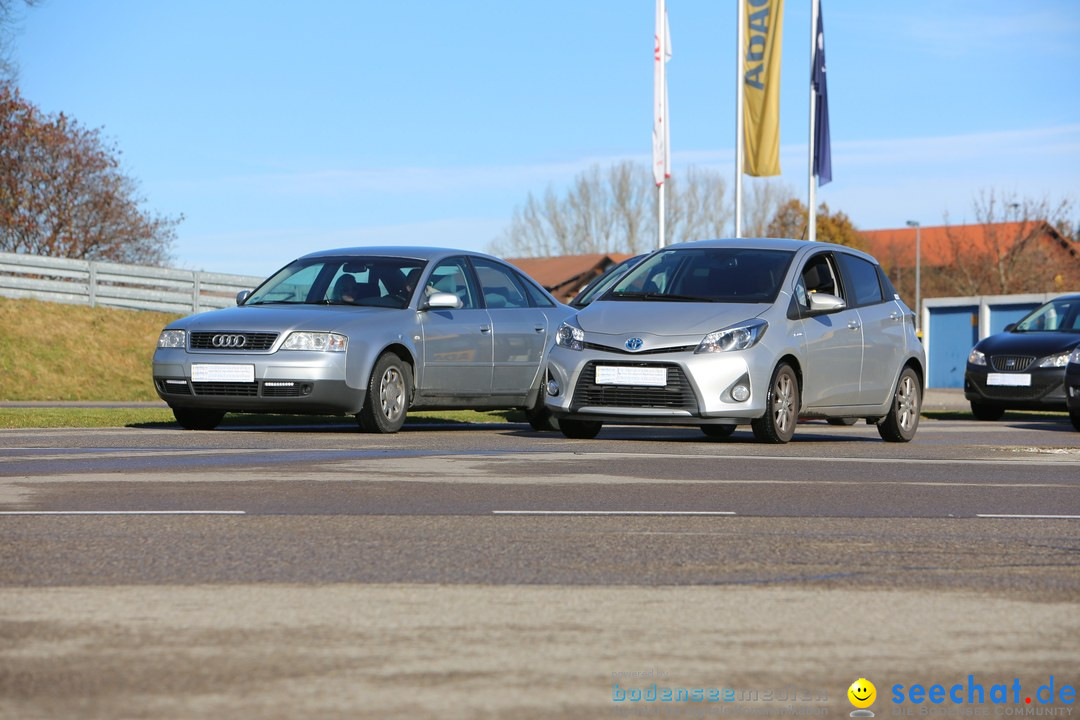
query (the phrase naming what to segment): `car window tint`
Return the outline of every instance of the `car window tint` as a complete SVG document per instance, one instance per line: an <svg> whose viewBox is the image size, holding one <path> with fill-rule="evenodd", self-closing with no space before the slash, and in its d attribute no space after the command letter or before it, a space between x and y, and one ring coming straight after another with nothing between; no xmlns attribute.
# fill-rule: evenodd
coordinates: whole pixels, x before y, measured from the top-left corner
<svg viewBox="0 0 1080 720"><path fill-rule="evenodd" d="M876 304L883 302L883 296L875 264L846 253L837 253L841 267L850 285L848 302L858 306L864 306Z"/></svg>
<svg viewBox="0 0 1080 720"><path fill-rule="evenodd" d="M838 281L837 272L828 254L821 253L814 256L808 260L801 273L795 289L796 301L805 309L809 309L809 295L816 293L830 294L844 299L843 289Z"/></svg>
<svg viewBox="0 0 1080 720"><path fill-rule="evenodd" d="M1022 332L1038 331L1042 332L1063 331L1072 331L1080 329L1080 300L1062 298L1051 301L1038 308L1026 317L1017 323L1015 330Z"/></svg>
<svg viewBox="0 0 1080 720"><path fill-rule="evenodd" d="M473 258L473 265L479 279L486 306L490 309L509 308L521 308L530 306L524 290L509 269L487 260L479 258Z"/></svg>
<svg viewBox="0 0 1080 720"><path fill-rule="evenodd" d="M244 304L289 304L293 303L362 305L403 309L408 303L411 293L410 278L414 284L424 265L422 260L395 257L327 256L300 259L287 266L265 282L246 300Z"/></svg>
<svg viewBox="0 0 1080 720"><path fill-rule="evenodd" d="M458 257L441 261L431 272L425 290L426 295L437 293L448 293L457 295L462 303L461 307L465 309L478 307L476 295L465 258Z"/></svg>
<svg viewBox="0 0 1080 720"><path fill-rule="evenodd" d="M529 298L532 305L538 307L554 307L555 303L549 298L547 294L543 291L529 278L518 272L514 272L514 275L525 290Z"/></svg>
<svg viewBox="0 0 1080 720"><path fill-rule="evenodd" d="M646 259L629 271L604 298L613 300L623 300L766 303L774 301L794 253L787 251L732 247L676 249L661 251Z"/></svg>

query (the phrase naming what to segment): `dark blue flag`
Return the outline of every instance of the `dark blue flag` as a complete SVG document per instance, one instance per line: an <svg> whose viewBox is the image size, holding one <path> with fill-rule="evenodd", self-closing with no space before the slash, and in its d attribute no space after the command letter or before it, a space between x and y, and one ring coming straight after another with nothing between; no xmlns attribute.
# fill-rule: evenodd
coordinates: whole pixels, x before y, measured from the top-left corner
<svg viewBox="0 0 1080 720"><path fill-rule="evenodd" d="M813 174L817 176L819 186L826 184L832 180L831 161L831 150L827 90L826 68L822 14L819 6L815 38L814 61L812 71L812 87L816 98L813 168Z"/></svg>

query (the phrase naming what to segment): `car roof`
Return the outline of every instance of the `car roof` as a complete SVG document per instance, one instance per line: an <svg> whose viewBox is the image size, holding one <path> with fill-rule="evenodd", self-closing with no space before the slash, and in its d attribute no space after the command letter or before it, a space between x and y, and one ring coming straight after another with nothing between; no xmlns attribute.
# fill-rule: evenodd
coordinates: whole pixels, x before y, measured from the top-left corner
<svg viewBox="0 0 1080 720"><path fill-rule="evenodd" d="M842 251L863 258L876 264L880 264L872 255L852 247L838 244L818 241L813 242L799 239L783 238L720 238L685 242L670 245L663 249L718 248L738 248L783 250L795 252L803 251L808 253L819 250Z"/></svg>
<svg viewBox="0 0 1080 720"><path fill-rule="evenodd" d="M301 259L336 256L379 257L389 257L406 258L429 261L441 259L445 257L464 255L494 260L499 259L483 253L461 249L417 246L362 246L322 250L304 255Z"/></svg>

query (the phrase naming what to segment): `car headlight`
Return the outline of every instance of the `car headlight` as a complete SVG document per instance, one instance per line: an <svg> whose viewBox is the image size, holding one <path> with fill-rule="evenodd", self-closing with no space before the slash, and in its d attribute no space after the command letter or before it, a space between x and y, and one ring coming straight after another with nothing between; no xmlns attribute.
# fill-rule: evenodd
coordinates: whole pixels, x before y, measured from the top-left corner
<svg viewBox="0 0 1080 720"><path fill-rule="evenodd" d="M157 344L157 348L184 348L186 344L186 330L163 330L159 336Z"/></svg>
<svg viewBox="0 0 1080 720"><path fill-rule="evenodd" d="M578 351L583 350L584 344L584 334L583 330L564 321L560 326L556 334L555 339L556 345L565 348Z"/></svg>
<svg viewBox="0 0 1080 720"><path fill-rule="evenodd" d="M1069 357L1069 363L1080 363L1080 346L1079 346L1073 350Z"/></svg>
<svg viewBox="0 0 1080 720"><path fill-rule="evenodd" d="M342 352L346 351L348 340L346 336L337 333L317 332L293 332L287 338L280 349L285 350L302 350L313 351Z"/></svg>
<svg viewBox="0 0 1080 720"><path fill-rule="evenodd" d="M1070 362L1070 352L1063 352L1057 354L1045 357L1038 363L1037 367L1044 368L1059 368L1064 367Z"/></svg>
<svg viewBox="0 0 1080 720"><path fill-rule="evenodd" d="M986 355L980 351L973 349L970 353L967 360L968 364L979 366L986 366Z"/></svg>
<svg viewBox="0 0 1080 720"><path fill-rule="evenodd" d="M754 346L762 337L769 325L766 321L759 319L754 319L710 333L704 337L694 353L708 353L744 350Z"/></svg>

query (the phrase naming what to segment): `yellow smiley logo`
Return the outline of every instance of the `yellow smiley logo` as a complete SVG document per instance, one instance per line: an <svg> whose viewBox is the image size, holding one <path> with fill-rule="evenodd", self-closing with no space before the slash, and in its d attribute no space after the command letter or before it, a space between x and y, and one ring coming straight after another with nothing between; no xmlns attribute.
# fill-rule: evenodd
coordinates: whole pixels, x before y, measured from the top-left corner
<svg viewBox="0 0 1080 720"><path fill-rule="evenodd" d="M858 678L848 689L848 697L853 706L857 708L866 708L872 705L876 698L876 688L872 683L864 678Z"/></svg>

